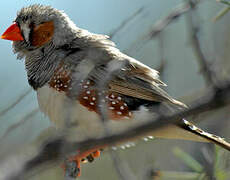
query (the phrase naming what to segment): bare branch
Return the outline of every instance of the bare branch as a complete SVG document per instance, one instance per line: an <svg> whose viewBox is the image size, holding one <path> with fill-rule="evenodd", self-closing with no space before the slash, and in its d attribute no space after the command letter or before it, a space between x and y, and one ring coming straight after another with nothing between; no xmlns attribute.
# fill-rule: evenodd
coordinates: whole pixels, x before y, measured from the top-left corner
<svg viewBox="0 0 230 180"><path fill-rule="evenodd" d="M12 132L17 128L23 125L29 120L36 114L39 112L39 109L37 108L33 110L27 114L23 117L16 123L15 123L8 127L4 134L0 137L0 145L2 141Z"/></svg>
<svg viewBox="0 0 230 180"><path fill-rule="evenodd" d="M135 47L135 46L139 47L146 43L152 39L158 36L159 34L160 33L164 31L168 26L169 25L173 23L186 13L190 11L191 9L190 3L188 2L184 2L179 5L174 9L165 17L155 23L152 27L150 31L149 31L139 38L138 39L131 48ZM202 0L198 0L194 1L194 6L198 5L201 1ZM129 51L127 50L123 51L125 52Z"/></svg>
<svg viewBox="0 0 230 180"><path fill-rule="evenodd" d="M144 7L140 7L142 8L139 8L136 12L126 19L114 30L109 33L109 36L111 39L122 29L132 20L144 10Z"/></svg>
<svg viewBox="0 0 230 180"><path fill-rule="evenodd" d="M158 51L160 52L160 63L158 67L156 69L161 75L161 80L166 66L165 48L164 45L164 34L163 32L159 34L158 40L159 46L158 45L159 49Z"/></svg>
<svg viewBox="0 0 230 180"><path fill-rule="evenodd" d="M191 9L191 10L187 15L187 22L188 28L187 28L190 35L190 38L195 55L196 53L197 60L199 64L200 68L200 74L201 72L203 76L207 85L213 85L215 86L214 78L215 78L214 72L211 69L210 63L205 56L205 55L202 51L200 41L198 35L200 28L197 23L196 25L194 21L198 17L194 15L196 15L194 12L196 7L194 1L190 0L189 1Z"/></svg>
<svg viewBox="0 0 230 180"><path fill-rule="evenodd" d="M27 90L16 99L15 102L14 102L4 109L5 110L0 111L0 116L2 116L17 105L19 103L33 90L31 88Z"/></svg>

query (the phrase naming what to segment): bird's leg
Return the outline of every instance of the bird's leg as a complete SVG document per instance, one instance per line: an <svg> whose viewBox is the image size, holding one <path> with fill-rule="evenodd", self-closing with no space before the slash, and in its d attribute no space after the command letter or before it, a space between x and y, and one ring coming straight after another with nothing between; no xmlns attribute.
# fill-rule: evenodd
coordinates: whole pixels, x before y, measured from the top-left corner
<svg viewBox="0 0 230 180"><path fill-rule="evenodd" d="M82 174L81 173L80 163L93 162L95 157L96 158L99 157L102 150L103 149L93 149L86 151L82 152L78 152L78 154L74 156L69 157L68 159L62 167L63 167L65 174L65 176L77 178L78 177Z"/></svg>

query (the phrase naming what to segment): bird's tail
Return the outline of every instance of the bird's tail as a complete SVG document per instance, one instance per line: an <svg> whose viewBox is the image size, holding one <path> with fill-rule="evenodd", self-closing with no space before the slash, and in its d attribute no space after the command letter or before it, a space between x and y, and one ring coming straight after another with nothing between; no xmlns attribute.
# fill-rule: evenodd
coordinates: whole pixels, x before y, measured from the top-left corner
<svg viewBox="0 0 230 180"><path fill-rule="evenodd" d="M224 148L229 151L230 151L230 143L229 143L222 138L218 136L207 132L201 129L188 121L184 119L181 121L183 121L181 125L179 125L182 129L186 130L200 137L205 141L203 142L210 142L218 145Z"/></svg>
<svg viewBox="0 0 230 180"><path fill-rule="evenodd" d="M163 127L159 130L152 132L149 135L160 138L173 139L189 140L198 142L202 142L213 143L218 145L230 151L230 143L229 143L222 138L213 134L206 132L188 121L184 119L183 119L181 123L176 125L170 125Z"/></svg>

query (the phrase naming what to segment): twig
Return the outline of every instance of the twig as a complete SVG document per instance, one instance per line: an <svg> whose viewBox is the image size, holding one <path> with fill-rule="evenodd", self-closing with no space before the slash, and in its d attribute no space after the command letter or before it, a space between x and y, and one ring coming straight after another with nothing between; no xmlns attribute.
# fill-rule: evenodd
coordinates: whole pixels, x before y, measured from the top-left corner
<svg viewBox="0 0 230 180"><path fill-rule="evenodd" d="M16 123L15 123L8 128L7 129L5 133L0 137L0 145L1 143L10 133L11 132L17 128L23 125L29 120L36 114L39 112L39 109L37 108L33 110L27 114Z"/></svg>
<svg viewBox="0 0 230 180"><path fill-rule="evenodd" d="M142 8L139 8L136 12L126 19L114 30L109 33L109 37L112 39L116 34L119 34L117 33L121 30L132 20L144 10L144 7L140 7Z"/></svg>
<svg viewBox="0 0 230 180"><path fill-rule="evenodd" d="M25 96L26 96L33 90L31 88L27 90L16 99L15 102L14 102L4 109L5 110L0 111L0 116L2 116L17 105L17 104L21 102L21 100L23 100Z"/></svg>
<svg viewBox="0 0 230 180"><path fill-rule="evenodd" d="M165 17L158 21L152 26L151 30L146 33L144 35L137 39L136 43L133 44L131 48L134 48L135 46L139 47L146 43L157 36L168 27L168 25L172 24L173 23L177 20L183 15L191 10L190 3L188 2L184 2L186 3L182 3L179 5L174 9ZM195 6L199 4L201 0L196 0L194 3ZM128 49L124 51L124 52L128 52Z"/></svg>
<svg viewBox="0 0 230 180"><path fill-rule="evenodd" d="M199 64L200 68L200 74L201 72L203 76L207 85L211 85L215 86L215 84L214 77L215 77L214 73L211 69L209 64L208 64L209 62L202 51L198 35L199 31L199 26L194 24L194 13L196 6L194 5L196 5L193 0L189 0L191 10L187 15L187 24L188 28L187 28L190 33L190 37L192 44L193 49L195 54L196 54L197 60Z"/></svg>
<svg viewBox="0 0 230 180"><path fill-rule="evenodd" d="M170 12L169 15L168 15L164 18L156 22L154 26L153 25L152 29L148 35L149 38L151 39L155 37L161 32L170 24L172 23L185 13L189 11L190 10L190 6L189 3L184 3L180 5Z"/></svg>
<svg viewBox="0 0 230 180"><path fill-rule="evenodd" d="M158 39L159 37L158 41L159 45L159 50L158 50L160 54L160 65L156 69L161 75L161 80L163 76L163 75L166 65L165 51L163 50L165 50L164 45L164 36L163 31L161 34L160 32Z"/></svg>

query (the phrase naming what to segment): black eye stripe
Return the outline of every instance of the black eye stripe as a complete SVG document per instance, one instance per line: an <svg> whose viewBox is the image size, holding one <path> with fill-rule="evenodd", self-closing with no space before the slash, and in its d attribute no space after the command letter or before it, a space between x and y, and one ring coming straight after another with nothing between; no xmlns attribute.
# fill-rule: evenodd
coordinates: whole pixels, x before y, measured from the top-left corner
<svg viewBox="0 0 230 180"><path fill-rule="evenodd" d="M30 44L31 44L33 36L33 33L35 25L32 21L29 26L30 30L29 35L29 40Z"/></svg>

